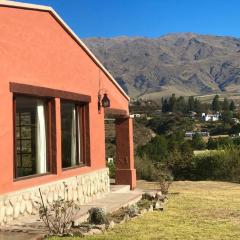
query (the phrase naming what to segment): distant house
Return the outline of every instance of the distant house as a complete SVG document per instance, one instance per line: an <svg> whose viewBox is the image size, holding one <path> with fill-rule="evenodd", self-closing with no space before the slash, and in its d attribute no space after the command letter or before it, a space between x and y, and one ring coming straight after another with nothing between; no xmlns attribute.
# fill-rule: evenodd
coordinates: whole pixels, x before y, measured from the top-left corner
<svg viewBox="0 0 240 240"><path fill-rule="evenodd" d="M238 124L240 122L239 119L235 118L232 118L233 122L236 124Z"/></svg>
<svg viewBox="0 0 240 240"><path fill-rule="evenodd" d="M209 137L210 136L209 132L186 132L185 135L185 137L191 138L195 135L197 134L203 137Z"/></svg>
<svg viewBox="0 0 240 240"><path fill-rule="evenodd" d="M198 114L196 112L192 111L190 111L189 114L191 117L194 117Z"/></svg>
<svg viewBox="0 0 240 240"><path fill-rule="evenodd" d="M218 113L214 114L210 114L202 113L202 118L205 122L212 121L212 122L219 121L220 117L220 114Z"/></svg>
<svg viewBox="0 0 240 240"><path fill-rule="evenodd" d="M135 113L137 114L131 114L130 117L133 118L141 118L143 114Z"/></svg>

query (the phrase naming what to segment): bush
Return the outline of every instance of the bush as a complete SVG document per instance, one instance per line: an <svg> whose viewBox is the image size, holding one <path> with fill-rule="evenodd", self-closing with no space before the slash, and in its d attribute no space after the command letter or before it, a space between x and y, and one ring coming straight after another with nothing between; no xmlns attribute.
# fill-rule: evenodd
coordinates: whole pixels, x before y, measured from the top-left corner
<svg viewBox="0 0 240 240"><path fill-rule="evenodd" d="M114 179L115 177L115 169L116 171L115 163L112 161L111 161L107 163L107 167L109 168L109 177Z"/></svg>
<svg viewBox="0 0 240 240"><path fill-rule="evenodd" d="M100 208L94 207L96 208L91 208L89 211L89 217L88 219L89 223L96 224L106 224L108 223L106 211L102 208Z"/></svg>
<svg viewBox="0 0 240 240"><path fill-rule="evenodd" d="M146 156L144 156L141 158L137 156L135 158L135 162L137 177L139 179L150 181L152 181L157 180L154 177L154 175L155 169L152 161L148 160Z"/></svg>
<svg viewBox="0 0 240 240"><path fill-rule="evenodd" d="M125 212L128 216L129 214L129 217L133 217L137 216L139 212L139 208L138 205L134 204L132 205L131 205L127 207L126 206Z"/></svg>
<svg viewBox="0 0 240 240"><path fill-rule="evenodd" d="M72 224L77 213L80 209L80 207L72 201L66 201L63 199L59 199L55 201L53 201L53 203L46 206L43 201L40 203L39 212L40 220L41 218L48 229L49 233L49 234L58 235L64 235L69 234L72 226Z"/></svg>
<svg viewBox="0 0 240 240"><path fill-rule="evenodd" d="M231 150L227 149L229 150L220 151L216 153L208 155L204 155L196 156L194 159L195 166L193 170L195 174L196 178L196 180L218 180L236 182L240 182L240 150L238 149Z"/></svg>

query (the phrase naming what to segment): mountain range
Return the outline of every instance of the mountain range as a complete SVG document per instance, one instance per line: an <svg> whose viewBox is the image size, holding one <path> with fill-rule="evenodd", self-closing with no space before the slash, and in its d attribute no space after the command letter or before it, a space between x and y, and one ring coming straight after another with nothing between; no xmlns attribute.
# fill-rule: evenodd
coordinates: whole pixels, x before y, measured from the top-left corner
<svg viewBox="0 0 240 240"><path fill-rule="evenodd" d="M202 35L191 33L177 33L167 35L157 38L133 37L97 38L89 38L83 40L86 44L115 78L127 93L132 97L158 98L164 96L174 93L185 96L194 95L201 95L224 92L235 93L240 92L240 39L232 37Z"/></svg>

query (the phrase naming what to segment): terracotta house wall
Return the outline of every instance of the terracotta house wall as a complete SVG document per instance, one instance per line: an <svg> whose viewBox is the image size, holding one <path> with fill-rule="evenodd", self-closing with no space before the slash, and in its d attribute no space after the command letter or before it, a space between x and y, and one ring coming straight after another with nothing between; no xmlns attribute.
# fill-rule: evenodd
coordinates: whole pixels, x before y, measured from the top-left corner
<svg viewBox="0 0 240 240"><path fill-rule="evenodd" d="M0 194L38 185L83 173L85 173L105 167L105 148L104 144L105 140L104 127L104 113L99 114L97 107L97 97L99 88L106 89L111 102L111 108L121 109L128 112L128 100L119 90L114 84L78 44L64 29L49 12L0 6L0 100L0 174ZM62 90L79 93L91 96L91 101L89 105L90 131L90 146L91 166L62 171L61 167L60 108L60 100L55 98L57 122L57 160L58 164L57 174L51 174L44 176L14 182L13 171L13 95L9 89L9 82L19 83Z"/></svg>

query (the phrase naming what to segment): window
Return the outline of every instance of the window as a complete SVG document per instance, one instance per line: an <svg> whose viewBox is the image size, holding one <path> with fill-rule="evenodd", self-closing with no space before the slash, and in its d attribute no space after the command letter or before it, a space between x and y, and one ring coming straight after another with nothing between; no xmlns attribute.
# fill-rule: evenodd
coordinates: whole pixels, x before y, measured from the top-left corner
<svg viewBox="0 0 240 240"><path fill-rule="evenodd" d="M71 102L65 101L61 101L61 114L62 148L62 167L65 168L77 166L79 165L86 164L86 129L87 131L86 124L86 104L78 104Z"/></svg>
<svg viewBox="0 0 240 240"><path fill-rule="evenodd" d="M48 113L48 100L39 98L20 96L14 96L15 120L15 153L16 157L15 174L16 179L17 178L37 174L43 174L49 172L48 149L48 143L47 139L48 131L48 123L47 119Z"/></svg>

